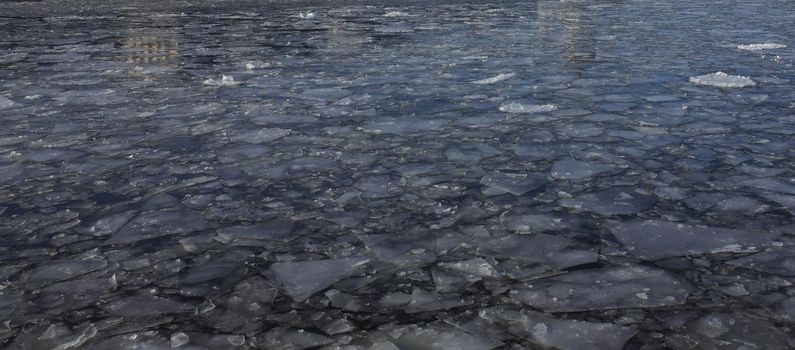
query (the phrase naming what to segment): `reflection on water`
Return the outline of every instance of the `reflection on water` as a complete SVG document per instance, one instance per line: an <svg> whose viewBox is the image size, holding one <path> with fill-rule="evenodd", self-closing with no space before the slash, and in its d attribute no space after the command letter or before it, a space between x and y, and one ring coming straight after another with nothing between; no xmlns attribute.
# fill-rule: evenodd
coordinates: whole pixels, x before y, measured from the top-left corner
<svg viewBox="0 0 795 350"><path fill-rule="evenodd" d="M576 2L539 2L538 9L539 36L556 45L562 45L563 58L570 63L581 63L594 62L597 56L594 44L594 28L585 24L589 15L585 4Z"/></svg>
<svg viewBox="0 0 795 350"><path fill-rule="evenodd" d="M170 64L175 63L178 59L179 45L179 41L176 34L164 35L140 35L140 33L134 33L124 39L122 43L122 49L126 53L118 57L119 59L129 63L160 64Z"/></svg>
<svg viewBox="0 0 795 350"><path fill-rule="evenodd" d="M178 65L179 58L181 35L176 29L176 24L171 21L169 17L152 17L136 21L129 22L123 34L123 38L118 44L119 54L116 59L128 63L147 64L166 65Z"/></svg>

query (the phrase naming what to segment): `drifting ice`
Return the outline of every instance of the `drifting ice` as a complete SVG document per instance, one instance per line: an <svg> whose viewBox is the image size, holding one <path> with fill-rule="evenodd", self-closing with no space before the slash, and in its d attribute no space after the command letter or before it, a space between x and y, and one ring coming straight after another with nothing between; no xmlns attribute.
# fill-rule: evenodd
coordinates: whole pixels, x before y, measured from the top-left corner
<svg viewBox="0 0 795 350"><path fill-rule="evenodd" d="M524 104L516 102L504 104L499 107L499 111L510 113L537 113L548 112L553 111L558 109L557 105L550 104L540 105L536 105Z"/></svg>
<svg viewBox="0 0 795 350"><path fill-rule="evenodd" d="M205 80L203 83L207 85L220 86L232 86L240 84L238 83L240 82L236 82L232 76L222 75L222 79L221 80L209 79Z"/></svg>
<svg viewBox="0 0 795 350"><path fill-rule="evenodd" d="M746 76L734 76L720 71L714 73L690 78L690 82L701 85L725 88L740 88L754 86L757 84L752 79Z"/></svg>
<svg viewBox="0 0 795 350"><path fill-rule="evenodd" d="M384 14L383 17L403 17L408 16L408 14L400 11L391 11Z"/></svg>
<svg viewBox="0 0 795 350"><path fill-rule="evenodd" d="M493 77L483 79L472 82L475 84L492 84L507 80L512 78L517 74L513 73L502 73L504 74L499 74Z"/></svg>
<svg viewBox="0 0 795 350"><path fill-rule="evenodd" d="M775 43L764 43L760 44L756 44L738 45L737 48L741 50L752 51L766 50L773 49L779 49L786 48L787 45Z"/></svg>

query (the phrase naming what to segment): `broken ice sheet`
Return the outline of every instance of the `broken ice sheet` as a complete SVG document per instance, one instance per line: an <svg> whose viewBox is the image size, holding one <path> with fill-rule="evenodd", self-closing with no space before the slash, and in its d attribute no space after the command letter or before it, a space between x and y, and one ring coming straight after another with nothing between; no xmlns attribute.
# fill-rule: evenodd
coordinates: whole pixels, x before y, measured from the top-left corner
<svg viewBox="0 0 795 350"><path fill-rule="evenodd" d="M634 328L605 323L601 323L564 319L558 319L542 313L498 307L495 307L479 311L479 317L494 322L503 326L511 333L529 340L535 344L548 348L567 350L591 349L618 350L623 349L628 340L635 336L637 332Z"/></svg>
<svg viewBox="0 0 795 350"><path fill-rule="evenodd" d="M230 242L236 240L261 240L284 241L291 239L294 226L294 221L287 219L276 219L252 225L238 226L230 226L221 228L217 230L217 236L220 241L225 242Z"/></svg>
<svg viewBox="0 0 795 350"><path fill-rule="evenodd" d="M32 287L40 287L44 285L71 279L106 267L108 261L99 259L86 259L84 260L71 260L43 262L34 268L28 280L28 285Z"/></svg>
<svg viewBox="0 0 795 350"><path fill-rule="evenodd" d="M122 298L110 301L100 306L104 310L111 314L127 317L139 317L178 313L192 312L196 309L193 305L159 297L146 295L136 295Z"/></svg>
<svg viewBox="0 0 795 350"><path fill-rule="evenodd" d="M648 220L636 222L624 222L618 223L611 227L611 232L630 253L642 259L653 260L676 256L695 255L726 252L744 252L755 251L768 245L781 234L773 232L754 232L715 227L692 225L656 220Z"/></svg>
<svg viewBox="0 0 795 350"><path fill-rule="evenodd" d="M572 160L562 160L554 163L551 172L551 177L558 179L579 180L608 172L614 169L613 165L587 162Z"/></svg>
<svg viewBox="0 0 795 350"><path fill-rule="evenodd" d="M408 329L402 330L402 333L392 341L400 350L474 350L490 350L504 345L499 341L481 337L458 330L424 326L412 326Z"/></svg>
<svg viewBox="0 0 795 350"><path fill-rule="evenodd" d="M360 179L354 184L354 188L360 191L359 197L369 199L374 199L391 197L399 195L404 191L400 185L399 180L386 175L375 175L366 177Z"/></svg>
<svg viewBox="0 0 795 350"><path fill-rule="evenodd" d="M473 300L461 297L454 294L438 294L426 291L420 288L415 287L412 292L410 300L405 309L406 313L415 313L432 311L445 310L473 304Z"/></svg>
<svg viewBox="0 0 795 350"><path fill-rule="evenodd" d="M302 329L296 329L281 327L256 335L251 342L255 348L268 349L296 349L296 350L317 348L324 345L327 345L333 342L333 338L326 337L326 336Z"/></svg>
<svg viewBox="0 0 795 350"><path fill-rule="evenodd" d="M689 283L664 270L637 265L632 266L614 267L575 271L560 275L515 285L510 294L515 299L535 308L548 312L574 312L596 310L631 308L647 308L682 304L694 289Z"/></svg>
<svg viewBox="0 0 795 350"><path fill-rule="evenodd" d="M605 190L583 194L573 198L562 199L560 202L561 206L568 208L592 212L605 216L620 215L632 215L650 209L657 201L656 196L638 193L631 187L616 187Z"/></svg>
<svg viewBox="0 0 795 350"><path fill-rule="evenodd" d="M496 156L501 154L501 151L487 144L463 144L452 146L446 150L445 154L449 160L462 162L479 161L483 159Z"/></svg>
<svg viewBox="0 0 795 350"><path fill-rule="evenodd" d="M290 134L293 131L289 129L273 128L262 128L262 129L244 132L242 132L232 137L233 140L251 143L254 144L264 143L268 143L277 140L286 136Z"/></svg>
<svg viewBox="0 0 795 350"><path fill-rule="evenodd" d="M483 277L498 277L499 275L495 268L485 260L481 258L472 258L474 259L452 262L448 262L438 263L439 266L447 269Z"/></svg>
<svg viewBox="0 0 795 350"><path fill-rule="evenodd" d="M785 276L795 276L795 250L790 246L785 247L774 247L762 252L757 253L749 256L736 259L727 262L727 264L736 266L742 268L758 271Z"/></svg>
<svg viewBox="0 0 795 350"><path fill-rule="evenodd" d="M337 282L360 272L369 259L358 257L334 259L273 263L263 274L277 282L285 293L298 302L303 301L314 294L323 290Z"/></svg>
<svg viewBox="0 0 795 350"><path fill-rule="evenodd" d="M477 247L478 251L498 259L509 259L523 264L538 265L544 270L562 269L574 266L596 262L598 257L595 251L583 247L574 241L566 238L547 234L535 234L533 235L512 235L505 237L492 239L479 243Z"/></svg>
<svg viewBox="0 0 795 350"><path fill-rule="evenodd" d="M402 268L424 266L433 262L436 260L435 248L436 248L435 235L425 232L405 232L399 235L390 233L365 235L360 238L370 252L374 261L383 262Z"/></svg>
<svg viewBox="0 0 795 350"><path fill-rule="evenodd" d="M792 348L791 340L786 331L778 327L768 320L753 313L740 311L741 312L709 313L698 318L684 326L682 331L664 338L664 345L673 346L678 348L682 346L676 346L677 342L682 340L690 344L690 348L703 349L779 349L783 350Z"/></svg>
<svg viewBox="0 0 795 350"><path fill-rule="evenodd" d="M150 239L170 235L198 231L208 228L209 224L199 212L183 208L177 208L143 213L132 219L124 226L108 238L103 244L105 245L133 243L142 240Z"/></svg>
<svg viewBox="0 0 795 350"><path fill-rule="evenodd" d="M500 215L500 222L501 226L508 230L515 231L518 233L536 233L540 232L562 230L569 226L569 221L554 216L539 214L523 214L511 212L505 212Z"/></svg>
<svg viewBox="0 0 795 350"><path fill-rule="evenodd" d="M488 190L488 193L495 194L509 193L518 196L538 189L547 184L548 182L545 177L530 174L522 176L517 175L513 176L498 172L493 172L483 176L480 181L481 184L488 187L484 191Z"/></svg>

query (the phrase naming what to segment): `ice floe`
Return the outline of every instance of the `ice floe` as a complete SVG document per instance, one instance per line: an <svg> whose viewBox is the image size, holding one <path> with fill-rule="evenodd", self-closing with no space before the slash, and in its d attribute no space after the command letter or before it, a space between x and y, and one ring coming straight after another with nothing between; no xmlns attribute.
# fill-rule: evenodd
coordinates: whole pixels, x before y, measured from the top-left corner
<svg viewBox="0 0 795 350"><path fill-rule="evenodd" d="M775 49L779 49L786 48L787 45L775 43L761 43L757 44L741 44L736 47L741 50L752 51L768 50Z"/></svg>
<svg viewBox="0 0 795 350"><path fill-rule="evenodd" d="M664 270L641 266L627 266L585 270L579 270L560 275L515 285L511 293L513 297L535 308L548 312L575 312L591 310L650 307L682 304L693 290L692 286L684 280Z"/></svg>
<svg viewBox="0 0 795 350"><path fill-rule="evenodd" d="M327 288L338 281L361 271L362 268L370 259L356 257L356 258L330 259L276 263L272 264L267 271L264 272L266 276L270 276L279 283L284 292L295 300L300 302L308 298L314 294Z"/></svg>
<svg viewBox="0 0 795 350"><path fill-rule="evenodd" d="M517 75L514 73L502 73L495 76L478 80L474 81L473 80L473 84L493 84L507 80L511 79ZM502 106L501 109L502 111Z"/></svg>
<svg viewBox="0 0 795 350"><path fill-rule="evenodd" d="M239 82L235 81L233 76L223 75L222 76L220 80L210 78L203 81L204 85L219 86L235 86L240 84Z"/></svg>
<svg viewBox="0 0 795 350"><path fill-rule="evenodd" d="M755 251L771 244L779 234L772 232L753 232L716 227L711 227L655 220L645 220L647 221L619 223L611 228L613 235L628 249L630 253L640 258L652 260L676 256L695 255L726 252L738 253Z"/></svg>
<svg viewBox="0 0 795 350"><path fill-rule="evenodd" d="M545 104L541 105L535 104L528 104L517 102L510 102L499 106L499 110L503 112L512 113L538 113L549 112L557 110L558 106L551 104Z"/></svg>
<svg viewBox="0 0 795 350"><path fill-rule="evenodd" d="M745 76L737 76L718 71L718 72L708 74L699 76L691 77L690 82L700 85L711 86L723 88L740 88L756 86L756 82L749 77Z"/></svg>

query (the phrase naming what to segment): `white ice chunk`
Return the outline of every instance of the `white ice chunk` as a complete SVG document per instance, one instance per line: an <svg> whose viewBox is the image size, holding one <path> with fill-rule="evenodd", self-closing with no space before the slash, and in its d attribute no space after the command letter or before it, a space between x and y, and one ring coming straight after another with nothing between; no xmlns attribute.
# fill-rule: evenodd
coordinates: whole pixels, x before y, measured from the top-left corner
<svg viewBox="0 0 795 350"><path fill-rule="evenodd" d="M16 103L6 97L0 96L0 108L9 108L16 105Z"/></svg>
<svg viewBox="0 0 795 350"><path fill-rule="evenodd" d="M495 76L479 80L473 82L473 84L493 84L507 80L511 79L512 78L517 74L514 73L502 73L504 74L499 74Z"/></svg>
<svg viewBox="0 0 795 350"><path fill-rule="evenodd" d="M714 73L693 77L690 78L690 82L700 85L720 87L723 88L741 88L745 87L756 86L756 83L750 77L744 76L734 76L720 71Z"/></svg>
<svg viewBox="0 0 795 350"><path fill-rule="evenodd" d="M311 19L316 17L316 14L312 12L308 12L304 13L303 12L298 14L298 17L302 19Z"/></svg>
<svg viewBox="0 0 795 350"><path fill-rule="evenodd" d="M517 102L511 102L501 105L499 108L500 111L510 113L540 113L554 111L558 109L557 105L551 104L538 105L530 104L525 104Z"/></svg>
<svg viewBox="0 0 795 350"><path fill-rule="evenodd" d="M741 50L752 51L766 50L775 49L779 49L786 48L787 45L775 43L763 43L759 44L741 44L736 47Z"/></svg>
<svg viewBox="0 0 795 350"><path fill-rule="evenodd" d="M410 15L406 13L399 11L389 11L384 14L383 17L405 17Z"/></svg>
<svg viewBox="0 0 795 350"><path fill-rule="evenodd" d="M235 81L233 76L222 75L221 79L220 80L212 79L213 78L208 79L203 82L205 85L218 86L234 86L240 84L240 83Z"/></svg>

